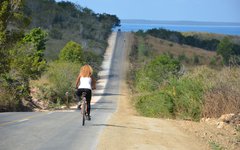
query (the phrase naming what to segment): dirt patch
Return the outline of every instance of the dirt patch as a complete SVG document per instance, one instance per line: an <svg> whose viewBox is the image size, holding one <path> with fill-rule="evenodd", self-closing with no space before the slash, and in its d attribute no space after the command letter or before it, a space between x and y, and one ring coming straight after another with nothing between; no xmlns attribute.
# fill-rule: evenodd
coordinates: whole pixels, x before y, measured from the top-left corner
<svg viewBox="0 0 240 150"><path fill-rule="evenodd" d="M236 126L231 125L223 122L218 119L212 119L208 118L206 119L202 119L201 122L183 121L172 120L173 124L183 129L183 131L189 134L191 134L195 136L200 140L205 141L205 144L207 144L212 147L217 147L222 150L239 150L240 144L240 131L236 130Z"/></svg>

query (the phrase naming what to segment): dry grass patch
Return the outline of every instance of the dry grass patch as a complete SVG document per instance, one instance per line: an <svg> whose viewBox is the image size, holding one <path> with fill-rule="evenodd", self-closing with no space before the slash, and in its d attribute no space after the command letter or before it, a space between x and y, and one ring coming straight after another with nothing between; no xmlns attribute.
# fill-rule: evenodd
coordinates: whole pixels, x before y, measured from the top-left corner
<svg viewBox="0 0 240 150"><path fill-rule="evenodd" d="M209 51L199 48L193 47L186 45L181 45L176 43L161 39L150 36L147 36L147 38L146 42L150 44L157 54L169 53L174 55L175 56L179 56L184 54L185 56L189 58L194 58L192 57L197 56L201 58L201 64L210 64L211 60L211 58L216 57L218 57L217 56L216 52Z"/></svg>
<svg viewBox="0 0 240 150"><path fill-rule="evenodd" d="M203 116L206 117L219 117L223 114L235 113L235 114L239 113L240 109L240 77L239 79L240 73L240 68L232 68L232 69L225 67L227 68L223 68L220 72L216 73L215 72L215 77L211 78L208 82L212 84L212 88L205 93L204 97L205 105L204 103Z"/></svg>

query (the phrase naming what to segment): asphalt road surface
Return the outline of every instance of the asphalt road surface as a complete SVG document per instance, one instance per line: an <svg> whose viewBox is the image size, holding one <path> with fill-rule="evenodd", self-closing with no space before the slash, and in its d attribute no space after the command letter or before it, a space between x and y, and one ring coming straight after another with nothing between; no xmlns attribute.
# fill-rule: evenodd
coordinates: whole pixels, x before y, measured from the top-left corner
<svg viewBox="0 0 240 150"><path fill-rule="evenodd" d="M0 113L0 150L70 150L80 150L96 149L99 137L104 127L108 126L107 121L116 110L120 92L120 82L124 75L124 71L123 65L125 61L124 39L124 33L118 31L110 70L110 74L107 76L103 76L100 78L109 78L103 93L99 94L103 96L96 104L92 105L92 110L91 112L92 120L86 122L85 126L82 126L80 111L76 110L72 111L56 112L58 111L50 112L16 112Z"/></svg>

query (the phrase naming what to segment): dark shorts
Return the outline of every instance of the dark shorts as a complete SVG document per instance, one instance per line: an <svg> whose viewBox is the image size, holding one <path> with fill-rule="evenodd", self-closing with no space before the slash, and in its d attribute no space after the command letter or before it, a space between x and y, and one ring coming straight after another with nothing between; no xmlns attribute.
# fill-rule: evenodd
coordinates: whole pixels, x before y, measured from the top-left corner
<svg viewBox="0 0 240 150"><path fill-rule="evenodd" d="M87 101L91 101L92 94L92 90L90 89L78 89L76 93L76 95L80 97L81 98L82 93L84 92L88 93L86 95L86 99Z"/></svg>
<svg viewBox="0 0 240 150"><path fill-rule="evenodd" d="M86 92L86 96L87 106L87 114L90 115L91 108L91 104L92 90L90 89L78 89L76 93L76 94L80 99L81 97L83 92Z"/></svg>

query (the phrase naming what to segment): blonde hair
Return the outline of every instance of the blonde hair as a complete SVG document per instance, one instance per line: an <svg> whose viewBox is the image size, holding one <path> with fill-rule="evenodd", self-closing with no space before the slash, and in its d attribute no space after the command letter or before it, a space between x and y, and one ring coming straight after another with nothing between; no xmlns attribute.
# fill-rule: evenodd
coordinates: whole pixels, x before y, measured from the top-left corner
<svg viewBox="0 0 240 150"><path fill-rule="evenodd" d="M89 65L85 65L81 67L80 72L80 76L83 77L90 77L92 75L93 71L92 67Z"/></svg>

